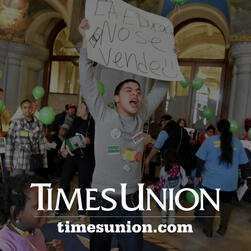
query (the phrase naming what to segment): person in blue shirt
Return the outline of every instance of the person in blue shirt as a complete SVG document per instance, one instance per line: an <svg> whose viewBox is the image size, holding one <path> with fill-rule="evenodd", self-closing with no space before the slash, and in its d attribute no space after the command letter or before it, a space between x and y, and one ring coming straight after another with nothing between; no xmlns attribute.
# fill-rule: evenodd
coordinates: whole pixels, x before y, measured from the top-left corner
<svg viewBox="0 0 251 251"><path fill-rule="evenodd" d="M147 167L154 156L161 151L162 152L167 149L175 149L177 152L179 160L181 164L185 170L187 175L189 176L190 175L191 167L191 148L189 142L190 139L188 134L186 130L178 125L174 120L171 120L171 116L170 115L170 120L168 120L165 126L160 132L156 141L150 153L147 157L145 161L145 167Z"/></svg>
<svg viewBox="0 0 251 251"><path fill-rule="evenodd" d="M246 184L246 178L245 169L248 163L248 159L244 149L240 141L232 136L230 129L230 123L226 120L220 120L217 124L217 132L218 134L207 139L201 146L195 155L198 157L197 166L196 179L195 183L199 184L200 180L202 167L204 166L204 177L202 181L203 186L215 202L216 194L216 189L220 188L220 209L221 219L219 228L216 232L222 236L225 234L231 214L232 206L231 204L233 195L237 188L238 180L238 168L241 167L241 175L243 180ZM207 237L212 237L213 222L216 211L208 202L205 208L205 215L212 217L207 218L203 231Z"/></svg>
<svg viewBox="0 0 251 251"><path fill-rule="evenodd" d="M154 182L158 180L158 178L155 178L156 168L156 167L160 165L161 158L158 150L154 155L154 157L151 157L151 158L145 167L146 168L149 170L149 175L150 181L152 181ZM151 125L153 124L150 124L149 130L149 134L150 134L152 138L156 140L159 135L158 135L160 130L161 131L165 128L166 124L173 118L170 115L166 114L161 116L158 126L160 127L156 130L150 130L152 129ZM147 145L146 152L145 151L146 156L148 156L154 146L155 145L151 143ZM163 144L164 146L164 143Z"/></svg>

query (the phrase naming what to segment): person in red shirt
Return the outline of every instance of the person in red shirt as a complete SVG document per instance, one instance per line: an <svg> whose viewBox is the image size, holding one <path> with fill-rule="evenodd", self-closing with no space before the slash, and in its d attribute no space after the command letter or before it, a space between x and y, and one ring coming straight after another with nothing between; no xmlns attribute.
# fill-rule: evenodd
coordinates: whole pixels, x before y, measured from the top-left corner
<svg viewBox="0 0 251 251"><path fill-rule="evenodd" d="M199 141L201 145L208 137L209 137L213 136L215 133L215 127L213 125L209 125L207 128L205 133L200 136Z"/></svg>

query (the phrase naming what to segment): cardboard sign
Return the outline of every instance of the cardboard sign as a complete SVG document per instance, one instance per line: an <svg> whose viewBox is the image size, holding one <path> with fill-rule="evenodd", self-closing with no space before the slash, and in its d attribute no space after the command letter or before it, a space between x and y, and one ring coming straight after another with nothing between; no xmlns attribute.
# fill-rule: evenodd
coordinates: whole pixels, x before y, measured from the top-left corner
<svg viewBox="0 0 251 251"><path fill-rule="evenodd" d="M88 57L94 61L108 67L140 75L149 78L162 80L177 81L185 80L180 71L176 55L174 52L174 46L173 25L168 19L157 15L146 12L130 5L121 0L99 1L101 0L86 0L85 16L89 21L90 28L86 33Z"/></svg>

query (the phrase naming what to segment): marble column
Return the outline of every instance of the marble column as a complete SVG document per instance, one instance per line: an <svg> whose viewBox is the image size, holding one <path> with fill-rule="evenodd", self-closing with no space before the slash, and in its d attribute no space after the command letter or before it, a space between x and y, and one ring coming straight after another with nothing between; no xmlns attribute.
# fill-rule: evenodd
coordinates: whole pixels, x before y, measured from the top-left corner
<svg viewBox="0 0 251 251"><path fill-rule="evenodd" d="M246 117L251 117L251 42L242 42L233 44L230 50L230 56L232 61L234 65L233 70L233 74L231 86L231 90L229 110L229 119L233 119L237 121L239 125L239 129L235 136L243 137L244 133L244 121Z"/></svg>
<svg viewBox="0 0 251 251"><path fill-rule="evenodd" d="M4 89L5 93L4 100L6 106L11 113L14 113L18 106L21 100L27 98L32 99L32 90L34 86L38 85L42 85L41 76L41 71L43 71L44 66L44 62L48 59L49 53L47 49L41 47L37 47L25 44L12 42L8 41L0 41L0 69L4 75L0 81L0 87Z"/></svg>

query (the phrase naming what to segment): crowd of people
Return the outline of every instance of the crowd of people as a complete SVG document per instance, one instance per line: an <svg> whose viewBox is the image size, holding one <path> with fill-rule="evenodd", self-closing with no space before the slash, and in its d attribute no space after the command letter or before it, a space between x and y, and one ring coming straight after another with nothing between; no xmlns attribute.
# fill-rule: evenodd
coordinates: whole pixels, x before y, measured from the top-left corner
<svg viewBox="0 0 251 251"><path fill-rule="evenodd" d="M159 124L159 133L152 129L151 143L147 145L148 153L144 154L144 140L143 127L145 122L157 108L167 91L166 83L157 82L143 103L140 83L133 79L128 79L118 84L114 92L115 110L106 106L93 79L92 63L87 56L85 33L89 26L87 20L83 19L79 27L80 33L83 37L83 45L81 49L79 62L81 91L85 101L78 106L71 104L65 105L65 111L57 115L52 125L45 128L35 115L36 111L34 103L27 99L22 101L20 106L21 116L15 117L10 124L6 138L5 156L2 160L2 166L5 170L4 182L0 190L2 203L0 207L0 220L5 226L0 232L0 249L8 251L13 247L19 246L18 250L46 250L50 245L59 251L64 250L62 241L56 239L46 244L42 233L39 229L45 222L43 216L48 212L37 212L38 197L37 188L30 188L31 182L41 182L37 174L48 180L58 181L60 187L69 197L73 176L78 172L78 186L81 190L81 195L84 207L86 199L85 189L91 187L96 188L97 192L93 193L92 207L105 207L106 203L100 193L105 189L111 187L115 189L115 193L108 194L117 202L117 207L112 211L103 210L88 212L91 224L125 224L130 220L132 225L143 223L142 212L138 210L131 212L123 209L120 196L121 183L127 183L127 204L132 207L138 204L138 188L137 184L141 182L142 174L142 162L144 165L143 172L149 169L150 180L161 195L161 188L174 188L176 193L183 186L203 186L214 199L216 187L221 189L221 220L218 233L223 236L227 230L232 208L231 204L239 181L238 171L240 167L242 182L247 183L245 170L248 166L249 160L240 141L232 136L228 120L220 120L215 127L210 125L200 137L191 135L187 132L185 119L174 121L171 115L162 115ZM142 250L143 238L143 233L122 233L117 235L120 251L137 250ZM90 251L110 251L112 237L112 233L90 233ZM214 209L207 204L205 213L208 217L204 223L203 230L207 237L212 237L212 230ZM175 210L169 212L168 221L166 212L162 211L162 222L174 223ZM60 200L60 208L54 215L60 215L67 211L66 205ZM156 169L159 165L161 170L156 178ZM79 215L86 215L85 206Z"/></svg>
<svg viewBox="0 0 251 251"><path fill-rule="evenodd" d="M35 220L34 217L38 217L48 215L48 212L38 213L36 216L34 213L38 204L38 193L37 189L29 189L29 185L34 182L58 182L61 189L62 187L67 197L70 192L70 183L74 175L78 173L79 182L78 187L81 188L83 202L85 199L85 189L90 187L95 164L94 153L94 122L85 103L81 103L78 108L73 104L66 104L65 111L55 116L54 122L48 127L43 126L37 117L32 101L25 99L20 103L20 108L10 120L7 136L5 133L5 153L1 155L1 165L2 173L1 181L2 185L0 189L2 205L0 208L0 219L1 224L6 224L4 228L0 231L0 250L10 250L16 245L21 245L22 249L17 250L46 250L49 246L54 247L59 251L64 250L61 240L54 240L46 245L42 232L38 229L47 222L40 219ZM64 213L66 209L63 201L60 201L60 211L54 213L57 215ZM79 143L76 138L83 139L83 142ZM85 215L85 211L79 213ZM70 150L71 146L76 147ZM21 239L28 236L30 238ZM32 249L35 245L36 249Z"/></svg>
<svg viewBox="0 0 251 251"><path fill-rule="evenodd" d="M231 214L232 208L232 202L236 197L236 192L238 184L247 184L247 169L250 168L250 150L244 148L239 139L233 137L228 120L221 120L217 123L216 128L211 124L200 135L196 132L189 136L185 128L186 122L183 118L175 122L170 115L163 115L160 120L159 127L159 134L154 143L149 143L146 147L151 149L148 153L144 161L145 169L149 169L149 177L146 177L151 181L155 181L155 171L150 170L152 167L151 162L155 155L159 154L158 161L154 160L154 167L161 166L157 184L151 187L159 192L161 198L161 188L174 188L176 192L183 186L187 185L196 188L205 188L212 198L216 200L216 189L220 188L221 219L219 228L217 234L224 235L227 229ZM204 216L203 231L207 237L212 237L213 233L213 222L216 211L207 200L205 212L200 212L196 207L194 213L198 221L202 222L200 216ZM175 211L169 211L168 223L174 222ZM166 223L166 212L162 212L162 222ZM246 122L245 127L247 132L250 127ZM251 139L244 137L249 141Z"/></svg>

